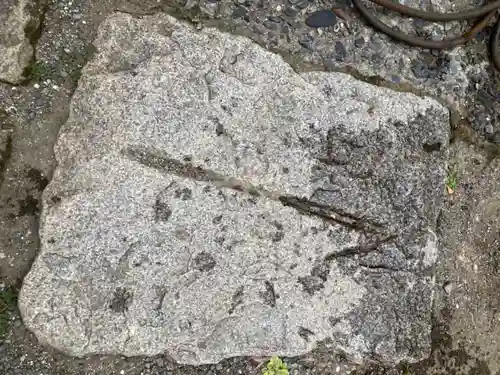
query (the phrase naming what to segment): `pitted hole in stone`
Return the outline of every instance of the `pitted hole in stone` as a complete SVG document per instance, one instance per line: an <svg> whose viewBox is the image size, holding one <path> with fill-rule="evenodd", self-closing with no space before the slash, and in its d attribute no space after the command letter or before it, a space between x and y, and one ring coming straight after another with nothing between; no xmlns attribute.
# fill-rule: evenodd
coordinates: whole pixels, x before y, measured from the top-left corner
<svg viewBox="0 0 500 375"><path fill-rule="evenodd" d="M423 148L425 152L430 153L441 150L442 144L441 142L436 142L434 143L425 143L423 144Z"/></svg>
<svg viewBox="0 0 500 375"><path fill-rule="evenodd" d="M214 268L216 264L214 257L210 254L206 252L201 252L195 256L194 261L194 265L196 269L202 272L207 272Z"/></svg>
<svg viewBox="0 0 500 375"><path fill-rule="evenodd" d="M113 312L118 313L123 313L127 311L132 301L132 293L123 288L118 287L115 291L111 303L109 307Z"/></svg>

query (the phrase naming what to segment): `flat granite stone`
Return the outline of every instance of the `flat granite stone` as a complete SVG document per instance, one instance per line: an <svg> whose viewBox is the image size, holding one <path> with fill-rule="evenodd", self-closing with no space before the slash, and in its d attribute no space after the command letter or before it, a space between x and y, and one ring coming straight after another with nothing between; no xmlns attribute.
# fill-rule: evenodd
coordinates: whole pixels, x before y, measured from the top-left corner
<svg viewBox="0 0 500 375"><path fill-rule="evenodd" d="M32 0L0 0L0 41L0 80L17 85L25 79L24 72L30 63L33 57L34 49L30 43L29 36L39 28L40 14L37 4Z"/></svg>
<svg viewBox="0 0 500 375"><path fill-rule="evenodd" d="M232 356L302 355L318 347L345 354L353 361L362 362L374 359L387 362L416 361L429 355L434 280L432 268L438 253L435 229L444 189L449 133L449 111L432 99L380 88L341 73L295 72L282 58L245 39L211 29L197 30L164 14L139 18L116 12L103 22L95 42L97 52L84 69L72 102L69 119L62 129L55 150L59 166L44 193L40 230L41 250L22 286L19 305L25 325L43 342L71 355L112 354L129 356L167 354L180 363L193 364L213 363Z"/></svg>

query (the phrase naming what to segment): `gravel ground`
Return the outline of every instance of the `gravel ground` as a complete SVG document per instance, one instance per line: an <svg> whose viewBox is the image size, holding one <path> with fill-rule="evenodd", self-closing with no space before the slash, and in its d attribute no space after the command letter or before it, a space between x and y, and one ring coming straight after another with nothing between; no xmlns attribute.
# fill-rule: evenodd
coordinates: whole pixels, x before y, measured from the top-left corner
<svg viewBox="0 0 500 375"><path fill-rule="evenodd" d="M387 38L364 26L352 10L348 12L353 18L326 29L311 29L303 21L312 11L333 5L324 1L296 0L186 0L157 1L153 0L66 0L41 2L44 16L41 29L34 41L36 56L29 81L17 87L0 82L0 291L20 284L36 254L38 243L37 232L40 194L50 179L54 166L52 148L59 128L67 118L70 98L76 86L80 70L92 53L92 41L98 24L114 9L138 15L163 11L197 24L213 25L225 30L248 36L268 48L281 54L298 70L331 70L348 72L361 79L394 89L432 95L448 105L454 115L453 162L463 176L443 215L441 239L444 250L437 271L442 289L437 294L432 355L421 363L390 368L379 365L355 368L355 374L490 374L499 371L498 347L493 336L499 330L497 313L500 309L497 293L500 277L496 275L494 252L495 242L468 248L467 263L462 262L463 252L457 251L471 234L462 228L470 221L470 214L464 207L473 205L495 192L483 181L496 181L496 157L500 140L500 77L490 66L484 41L488 36L488 29L467 46L452 52L426 51L390 42ZM70 358L44 347L24 328L15 308L3 313L0 301L0 375L184 374L255 374L260 372L262 359L236 358L212 366L190 367L176 365L167 358ZM338 374L354 368L346 358L326 356L319 348L308 356L286 359L292 374ZM393 18L402 29L411 27L421 35L451 35L465 30L464 24L431 25ZM338 6L349 6L349 0L334 0ZM495 211L478 219L488 219ZM456 1L458 5L469 6L463 1Z"/></svg>

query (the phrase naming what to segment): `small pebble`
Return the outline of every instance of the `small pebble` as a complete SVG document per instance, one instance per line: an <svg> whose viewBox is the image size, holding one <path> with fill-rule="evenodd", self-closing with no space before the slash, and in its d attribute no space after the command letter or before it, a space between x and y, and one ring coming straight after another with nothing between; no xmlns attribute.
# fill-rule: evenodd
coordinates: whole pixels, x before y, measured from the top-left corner
<svg viewBox="0 0 500 375"><path fill-rule="evenodd" d="M305 21L308 26L313 27L323 27L334 26L337 22L337 18L335 14L330 10L323 10L317 11L311 14Z"/></svg>
<svg viewBox="0 0 500 375"><path fill-rule="evenodd" d="M241 18L245 16L247 12L247 10L243 7L240 6L233 10L232 15L233 18Z"/></svg>
<svg viewBox="0 0 500 375"><path fill-rule="evenodd" d="M364 47L363 46L365 43L365 41L363 37L359 37L361 38L357 38L354 42L354 45L358 48Z"/></svg>
<svg viewBox="0 0 500 375"><path fill-rule="evenodd" d="M335 59L338 61L344 61L345 58L347 54L347 51L343 43L339 41L338 40L335 44Z"/></svg>
<svg viewBox="0 0 500 375"><path fill-rule="evenodd" d="M274 22L269 20L267 20L263 22L263 24L267 29L275 31L278 31L280 25Z"/></svg>
<svg viewBox="0 0 500 375"><path fill-rule="evenodd" d="M41 86L37 83L35 83L33 87L36 89L39 89L40 87Z"/></svg>
<svg viewBox="0 0 500 375"><path fill-rule="evenodd" d="M309 36L305 36L300 39L299 40L299 44L305 48L311 50L311 51L314 50L314 40Z"/></svg>
<svg viewBox="0 0 500 375"><path fill-rule="evenodd" d="M298 13L298 10L294 8L291 6L287 7L286 7L284 12L287 16L291 17L295 17Z"/></svg>
<svg viewBox="0 0 500 375"><path fill-rule="evenodd" d="M303 9L305 8L310 4L310 0L300 0L295 4L299 9Z"/></svg>
<svg viewBox="0 0 500 375"><path fill-rule="evenodd" d="M82 14L78 13L76 13L72 15L72 18L75 20L79 20L83 17Z"/></svg>
<svg viewBox="0 0 500 375"><path fill-rule="evenodd" d="M493 125L489 124L485 126L484 130L486 134L490 135L494 133L494 129Z"/></svg>
<svg viewBox="0 0 500 375"><path fill-rule="evenodd" d="M453 287L452 283L448 282L446 282L443 287L443 288L447 294L450 294L452 291Z"/></svg>
<svg viewBox="0 0 500 375"><path fill-rule="evenodd" d="M491 142L496 144L500 144L500 131L497 130L493 135L491 138Z"/></svg>

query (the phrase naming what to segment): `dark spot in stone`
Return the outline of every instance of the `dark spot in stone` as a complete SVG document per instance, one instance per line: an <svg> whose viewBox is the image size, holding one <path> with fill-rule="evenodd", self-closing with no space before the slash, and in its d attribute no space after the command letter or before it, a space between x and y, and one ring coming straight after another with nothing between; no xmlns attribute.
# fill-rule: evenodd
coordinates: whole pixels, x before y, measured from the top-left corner
<svg viewBox="0 0 500 375"><path fill-rule="evenodd" d="M248 198L247 201L247 202L252 204L253 205L257 204L257 199L253 197L252 198Z"/></svg>
<svg viewBox="0 0 500 375"><path fill-rule="evenodd" d="M157 222L164 221L162 222L168 221L172 213L172 211L170 207L158 197L157 197L154 208L155 212L155 221Z"/></svg>
<svg viewBox="0 0 500 375"><path fill-rule="evenodd" d="M318 228L314 227L311 227L310 230L313 235L315 235L319 232Z"/></svg>
<svg viewBox="0 0 500 375"><path fill-rule="evenodd" d="M47 178L42 174L42 172L36 169L32 168L30 168L27 173L28 178L37 184L37 187L39 191L41 191L45 189L49 182Z"/></svg>
<svg viewBox="0 0 500 375"><path fill-rule="evenodd" d="M61 200L61 198L59 196L55 195L51 197L50 200L53 204L56 204L60 202Z"/></svg>
<svg viewBox="0 0 500 375"><path fill-rule="evenodd" d="M298 265L297 263L294 263L290 265L289 269L291 270L295 269Z"/></svg>
<svg viewBox="0 0 500 375"><path fill-rule="evenodd" d="M358 48L360 48L364 46L365 42L364 38L363 37L359 37L361 38L357 38L354 42L354 45Z"/></svg>
<svg viewBox="0 0 500 375"><path fill-rule="evenodd" d="M117 288L114 293L113 298L109 307L112 311L118 313L122 313L126 311L130 305L130 304L132 300L132 295L130 292L123 288Z"/></svg>
<svg viewBox="0 0 500 375"><path fill-rule="evenodd" d="M243 7L240 6L235 9L234 9L232 13L232 17L235 18L235 19L244 17L247 13L247 10Z"/></svg>
<svg viewBox="0 0 500 375"><path fill-rule="evenodd" d="M401 78L400 77L396 75L392 75L391 77L391 81L395 83L399 83L401 82Z"/></svg>
<svg viewBox="0 0 500 375"><path fill-rule="evenodd" d="M31 195L30 195L24 199L19 201L19 206L20 204L18 215L21 216L31 215L35 215L39 213L39 203L38 199L36 199Z"/></svg>
<svg viewBox="0 0 500 375"><path fill-rule="evenodd" d="M280 242L284 237L284 233L281 231L279 231L275 233L272 237L272 241L275 242Z"/></svg>
<svg viewBox="0 0 500 375"><path fill-rule="evenodd" d="M215 217L212 219L212 221L215 225L216 224L221 222L223 216L221 215L219 215Z"/></svg>
<svg viewBox="0 0 500 375"><path fill-rule="evenodd" d="M247 192L251 195L255 197L258 197L262 194L254 187L250 187Z"/></svg>
<svg viewBox="0 0 500 375"><path fill-rule="evenodd" d="M223 135L225 133L223 125L219 122L218 122L216 126L215 132L216 130L216 135L219 136Z"/></svg>
<svg viewBox="0 0 500 375"><path fill-rule="evenodd" d="M219 236L215 238L215 242L222 246L225 240L225 237L223 236Z"/></svg>
<svg viewBox="0 0 500 375"><path fill-rule="evenodd" d="M206 342L202 341L200 342L198 342L197 345L198 348L203 350L206 349L207 349L207 345Z"/></svg>
<svg viewBox="0 0 500 375"><path fill-rule="evenodd" d="M331 315L328 319L328 321L332 328L334 328L341 320L341 318L335 318L332 316Z"/></svg>
<svg viewBox="0 0 500 375"><path fill-rule="evenodd" d="M306 18L305 22L308 26L317 28L321 27L325 27L334 26L337 22L337 17L332 11L328 9L323 9L325 10L320 10L312 13L309 17Z"/></svg>
<svg viewBox="0 0 500 375"><path fill-rule="evenodd" d="M331 97L333 93L333 90L331 86L327 85L322 89L322 91L326 97Z"/></svg>
<svg viewBox="0 0 500 375"><path fill-rule="evenodd" d="M282 169L283 173L289 173L289 168L287 167L283 167Z"/></svg>
<svg viewBox="0 0 500 375"><path fill-rule="evenodd" d="M325 283L330 272L330 266L329 262L325 261L322 261L321 263L313 267L311 271L311 276L320 278Z"/></svg>
<svg viewBox="0 0 500 375"><path fill-rule="evenodd" d="M232 301L231 306L228 312L229 315L233 314L235 309L239 305L243 302L244 289L243 286L239 286L233 295L232 297Z"/></svg>
<svg viewBox="0 0 500 375"><path fill-rule="evenodd" d="M210 270L214 268L216 264L216 262L212 255L206 252L199 252L194 259L194 264L196 269L200 271L205 272Z"/></svg>
<svg viewBox="0 0 500 375"><path fill-rule="evenodd" d="M274 226L279 230L281 230L279 231L283 230L283 225L277 221L273 221L272 224Z"/></svg>
<svg viewBox="0 0 500 375"><path fill-rule="evenodd" d="M339 41L338 40L335 44L335 59L340 62L344 60L347 54L347 51L343 43Z"/></svg>
<svg viewBox="0 0 500 375"><path fill-rule="evenodd" d="M56 242L54 238L50 238L47 242L50 244L54 244Z"/></svg>
<svg viewBox="0 0 500 375"><path fill-rule="evenodd" d="M436 142L434 143L427 143L423 144L423 148L425 152L429 153L440 150L442 146L441 142Z"/></svg>
<svg viewBox="0 0 500 375"><path fill-rule="evenodd" d="M315 335L314 332L308 329L303 327L299 327L298 331L298 335L303 339L308 342L309 342L310 338L310 336L314 336Z"/></svg>
<svg viewBox="0 0 500 375"><path fill-rule="evenodd" d="M176 198L180 198L183 200L187 200L191 198L192 196L192 191L188 188L184 188L182 189L176 190L175 195Z"/></svg>
<svg viewBox="0 0 500 375"><path fill-rule="evenodd" d="M191 162L192 160L192 156L190 155L187 155L183 156L183 161L186 162Z"/></svg>
<svg viewBox="0 0 500 375"><path fill-rule="evenodd" d="M264 283L265 289L265 291L260 293L260 294L263 299L265 304L269 306L274 308L276 305L276 301L277 297L275 292L274 285L270 282L266 280Z"/></svg>
<svg viewBox="0 0 500 375"><path fill-rule="evenodd" d="M211 186L209 185L205 185L202 190L203 190L204 193L207 193L211 191Z"/></svg>
<svg viewBox="0 0 500 375"><path fill-rule="evenodd" d="M316 292L324 288L324 281L320 278L316 276L307 276L303 277L298 277L298 282L303 285L303 290L309 294L309 295L313 295Z"/></svg>

